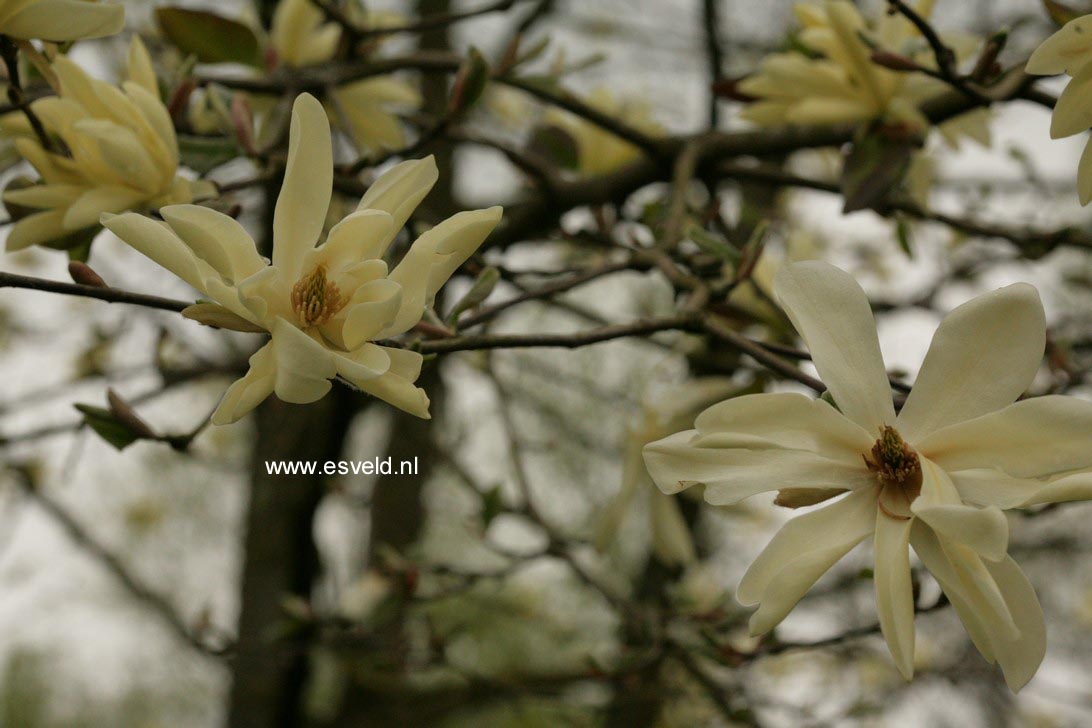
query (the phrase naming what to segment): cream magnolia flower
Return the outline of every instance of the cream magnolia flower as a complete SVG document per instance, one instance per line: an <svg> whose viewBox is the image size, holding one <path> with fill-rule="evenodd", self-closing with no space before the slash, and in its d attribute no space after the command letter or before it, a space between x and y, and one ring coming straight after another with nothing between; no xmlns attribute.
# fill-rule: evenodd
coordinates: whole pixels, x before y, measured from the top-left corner
<svg viewBox="0 0 1092 728"><path fill-rule="evenodd" d="M407 141L402 123L393 111L421 107L421 95L415 87L392 76L379 76L345 84L332 92L330 114L331 119L343 120L350 134L363 152L404 147ZM341 42L342 30L337 23L327 22L324 13L310 0L280 0L275 10L271 26L270 41L280 61L286 65L297 68L319 65L333 59ZM362 26L373 27L398 22L397 16L389 13L369 12L358 19Z"/></svg>
<svg viewBox="0 0 1092 728"><path fill-rule="evenodd" d="M1084 15L1069 22L1040 45L1026 63L1026 73L1042 75L1068 74L1071 78L1053 110L1050 134L1052 138L1062 138L1085 132L1092 126L1092 94L1088 93L1092 85L1092 15ZM1078 193L1081 204L1086 206L1092 199L1092 139L1086 145L1078 166Z"/></svg>
<svg viewBox="0 0 1092 728"><path fill-rule="evenodd" d="M433 158L403 162L379 178L369 189L355 211L331 229L324 243L318 246L331 200L333 167L330 127L321 103L305 93L294 102L285 180L274 212L272 264L261 257L252 238L235 219L205 207L184 204L160 208L164 223L132 213L104 217L103 224L121 238L217 303L199 305L193 316L243 329L268 331L273 338L251 357L249 373L230 387L212 418L217 425L236 421L273 393L286 402L309 404L329 392L332 378L339 377L374 396L415 415L428 418L428 397L414 385L422 364L420 353L369 343L403 333L416 325L438 290L481 243L500 220L500 208L459 213L422 234L391 272L381 257L438 178Z"/></svg>
<svg viewBox="0 0 1092 728"><path fill-rule="evenodd" d="M694 561L696 556L693 540L674 496L661 493L652 483L644 466L642 451L645 445L675 432L690 423L696 414L710 404L731 395L739 386L730 379L718 377L709 377L690 381L668 388L660 396L648 398L644 404L642 417L628 429L623 460L622 484L618 493L599 517L596 530L596 547L604 552L615 539L625 519L636 505L639 498L648 495L648 511L652 551L663 564L684 565Z"/></svg>
<svg viewBox="0 0 1092 728"><path fill-rule="evenodd" d="M45 150L22 114L11 114L2 119L5 132L17 136L16 149L40 174L43 184L4 193L4 201L40 211L18 221L7 238L7 250L12 251L53 240L97 224L102 213L154 208L167 204L186 203L215 192L210 183L194 182L178 176L179 150L172 121L158 94L152 63L140 39L134 37L128 56L128 79L121 89L90 77L68 58L60 56L51 64L61 84L59 96L36 100L31 107L50 135L63 142L63 149Z"/></svg>
<svg viewBox="0 0 1092 728"><path fill-rule="evenodd" d="M86 38L98 38L114 34L120 31L124 25L124 7L119 4L100 4L91 0L0 0L0 35L26 40L39 39L50 41L65 42Z"/></svg>
<svg viewBox="0 0 1092 728"><path fill-rule="evenodd" d="M707 502L725 506L758 493L779 490L778 503L796 507L839 499L788 522L749 568L736 591L740 603L759 606L749 624L756 635L774 628L821 576L861 541L874 542L876 599L882 630L898 668L908 680L913 672L914 612L909 546L938 581L979 650L988 660L999 662L1008 685L1016 691L1033 676L1045 652L1045 630L1042 612L1030 583L1007 553L1008 523L1002 509L1092 497L1092 402L1053 395L1014 402L1029 385L1041 363L1045 341L1044 313L1036 289L1022 283L983 295L952 311L939 326L910 396L896 416L868 300L851 275L820 261L785 265L774 283L779 300L810 349L815 365L840 409L796 393L759 394L726 401L702 412L691 429L646 447L645 461L656 484L668 494L702 482Z"/></svg>
<svg viewBox="0 0 1092 728"><path fill-rule="evenodd" d="M799 36L802 44L820 54L821 58L812 58L800 53L780 53L769 56L763 61L760 72L742 81L739 86L740 92L759 99L742 112L742 117L760 125L799 124L823 124L879 120L907 123L921 130L929 128L929 120L918 110L922 102L946 90L944 83L921 73L895 71L872 63L872 50L862 37L867 37L880 48L910 57L923 67L935 65L931 50L915 27L900 14L883 14L873 23L868 23L855 6L846 0L827 0L822 3L799 3L793 8L803 28ZM934 0L920 0L915 5L916 11L925 18L931 14ZM961 38L945 38L958 51L968 54L972 44Z"/></svg>
<svg viewBox="0 0 1092 728"><path fill-rule="evenodd" d="M546 121L560 127L568 133L576 143L578 159L578 169L582 174L591 176L605 174L633 161L642 155L640 149L629 142L616 136L599 126L571 113L551 108L545 116ZM633 128L653 137L664 135L664 128L654 120L649 105L642 101L620 100L604 87L591 92L583 101L601 112L612 115L624 121Z"/></svg>

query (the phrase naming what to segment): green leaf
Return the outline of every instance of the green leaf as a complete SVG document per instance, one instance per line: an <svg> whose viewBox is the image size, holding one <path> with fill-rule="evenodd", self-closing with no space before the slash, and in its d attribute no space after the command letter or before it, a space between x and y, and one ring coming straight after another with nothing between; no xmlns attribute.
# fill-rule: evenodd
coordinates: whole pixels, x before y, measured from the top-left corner
<svg viewBox="0 0 1092 728"><path fill-rule="evenodd" d="M579 166L579 149L576 141L571 134L558 126L550 125L545 125L535 128L532 132L527 147L527 152L540 157L563 169L574 170Z"/></svg>
<svg viewBox="0 0 1092 728"><path fill-rule="evenodd" d="M156 18L166 38L181 51L195 55L203 63L234 62L262 68L263 61L260 43L254 31L243 23L209 12L178 7L169 6L156 8Z"/></svg>
<svg viewBox="0 0 1092 728"><path fill-rule="evenodd" d="M900 213L895 216L897 238L901 249L905 252L908 257L913 258L914 256L912 244L912 228L909 220L906 215Z"/></svg>
<svg viewBox="0 0 1092 728"><path fill-rule="evenodd" d="M83 404L74 404L75 408L83 414L84 422L102 438L118 450L122 450L140 438L135 432L123 423L109 409Z"/></svg>
<svg viewBox="0 0 1092 728"><path fill-rule="evenodd" d="M901 181L910 165L912 152L918 147L917 139L871 130L854 143L844 162L840 188L844 198L844 213L873 208L882 203Z"/></svg>
<svg viewBox="0 0 1092 728"><path fill-rule="evenodd" d="M181 163L201 174L205 174L218 167L231 161L242 154L235 140L227 137L208 137L189 135L178 135Z"/></svg>
<svg viewBox="0 0 1092 728"><path fill-rule="evenodd" d="M490 79L490 68L488 62L478 49L472 46L469 51L467 56L455 77L449 101L449 112L454 113L461 113L471 108L482 96Z"/></svg>
<svg viewBox="0 0 1092 728"><path fill-rule="evenodd" d="M761 220L755 225L747 242L743 247L740 253L738 266L736 274L736 280L744 280L751 276L765 249L767 234L769 230L769 220Z"/></svg>
<svg viewBox="0 0 1092 728"><path fill-rule="evenodd" d="M1083 13L1063 3L1056 0L1042 0L1043 7L1053 22L1060 26L1064 25L1074 19L1083 15Z"/></svg>
<svg viewBox="0 0 1092 728"><path fill-rule="evenodd" d="M739 262L740 252L730 244L722 237L712 233L695 224L688 229L686 234L687 238L694 242L702 251L714 256L719 259L734 264Z"/></svg>
<svg viewBox="0 0 1092 728"><path fill-rule="evenodd" d="M504 508L503 498L500 486L494 486L494 487L480 494L481 500L481 515L483 526L487 528L495 518L503 512Z"/></svg>
<svg viewBox="0 0 1092 728"><path fill-rule="evenodd" d="M500 273L497 268L490 266L482 270L469 290L455 304L447 315L446 322L450 325L454 325L458 318L462 313L475 307L485 301L492 292L500 279Z"/></svg>

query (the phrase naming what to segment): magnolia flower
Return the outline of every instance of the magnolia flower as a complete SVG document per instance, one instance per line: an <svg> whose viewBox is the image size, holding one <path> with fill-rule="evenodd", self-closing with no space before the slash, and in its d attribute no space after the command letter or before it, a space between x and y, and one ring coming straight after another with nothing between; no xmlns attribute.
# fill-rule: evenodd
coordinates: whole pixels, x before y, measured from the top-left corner
<svg viewBox="0 0 1092 728"><path fill-rule="evenodd" d="M1070 136L1087 131L1092 125L1092 100L1087 92L1092 79L1092 15L1085 15L1072 20L1042 43L1028 60L1025 71L1030 74L1049 75L1065 73L1072 78L1056 103L1052 116L1050 134L1055 139ZM1092 199L1092 139L1086 145L1078 166L1078 193L1081 204L1086 206Z"/></svg>
<svg viewBox="0 0 1092 728"><path fill-rule="evenodd" d="M629 142L616 136L599 126L571 113L551 108L546 115L547 121L561 128L571 136L576 145L578 172L590 176L605 174L633 161L641 156L641 150ZM583 99L589 106L623 120L630 126L651 136L661 136L665 130L653 119L649 105L642 101L621 101L604 88L598 88Z"/></svg>
<svg viewBox="0 0 1092 728"><path fill-rule="evenodd" d="M55 240L75 231L97 225L100 215L188 202L215 193L211 183L192 181L178 176L179 150L171 117L159 97L151 61L142 42L134 36L128 55L128 79L120 89L91 77L63 55L51 64L60 84L59 96L39 99L30 106L49 134L63 142L63 149L45 149L22 114L10 114L1 121L5 132L17 136L16 150L40 173L42 184L5 192L5 202L41 211L17 221L7 239L7 250L12 251Z"/></svg>
<svg viewBox="0 0 1092 728"><path fill-rule="evenodd" d="M422 102L420 94L415 87L392 76L378 76L344 84L331 92L329 113L332 119L344 121L347 131L363 151L400 148L406 144L405 132L401 122L392 110L419 108ZM342 37L342 28L338 23L327 22L324 12L310 0L280 0L275 10L271 26L270 41L279 61L290 67L297 68L319 65L330 61L336 53ZM398 17L390 13L368 12L358 19L361 24L373 27L398 22Z"/></svg>
<svg viewBox="0 0 1092 728"><path fill-rule="evenodd" d="M749 622L754 636L772 630L827 570L866 538L874 543L876 600L882 631L899 671L909 680L913 671L915 609L909 559L910 545L947 595L981 654L999 663L1010 688L1017 691L1034 675L1046 651L1043 613L1029 582L1007 552L1009 526L1002 509L1092 497L1092 402L1051 395L1018 401L1039 368L1045 345L1045 316L1036 289L1021 283L983 295L953 310L940 325L906 404L896 416L868 300L851 275L822 262L805 262L786 265L776 276L775 289L781 304L804 340L837 407L794 393L759 394L727 400L704 411L694 428L647 446L644 459L654 480L668 494L702 482L708 503L725 506L761 492L778 490L777 503L794 508L838 499L787 522L747 571L736 591L740 603L759 606Z"/></svg>
<svg viewBox="0 0 1092 728"><path fill-rule="evenodd" d="M86 38L97 38L114 34L120 31L124 24L124 7L119 4L99 4L91 0L0 0L0 35L24 40L39 39L50 41L65 42Z"/></svg>
<svg viewBox="0 0 1092 728"><path fill-rule="evenodd" d="M433 158L402 162L371 185L355 211L332 228L323 244L318 246L331 200L333 167L330 127L323 106L312 96L303 93L294 103L285 178L274 212L272 264L261 257L252 238L235 219L205 207L178 204L159 209L164 223L134 213L104 217L103 224L127 243L174 273L216 303L199 303L190 313L191 317L233 329L270 332L271 340L251 357L249 372L229 388L212 418L217 425L237 421L272 393L288 403L309 403L324 397L336 376L374 396L419 417L428 418L428 396L414 385L423 359L417 352L370 343L403 333L417 324L439 289L500 221L500 208L459 213L422 234L391 272L381 257L438 178Z"/></svg>
<svg viewBox="0 0 1092 728"><path fill-rule="evenodd" d="M685 565L695 561L696 555L693 540L674 496L661 493L652 483L644 466L642 452L645 445L675 432L693 420L694 415L709 404L725 397L739 387L732 380L720 377L709 377L690 381L668 388L661 396L648 398L644 403L642 417L629 427L625 444L621 489L599 517L596 530L596 547L604 552L615 539L623 522L635 505L639 497L648 496L648 512L652 551L661 562L668 565Z"/></svg>
<svg viewBox="0 0 1092 728"><path fill-rule="evenodd" d="M925 68L936 65L931 50L913 24L900 14L883 14L873 23L868 23L854 4L844 0L827 0L821 4L799 3L793 8L803 28L799 36L801 44L821 55L816 59L800 53L776 53L763 60L760 72L743 80L739 85L739 92L758 99L741 112L744 118L761 125L798 124L822 124L878 120L907 124L921 131L928 129L929 122L919 109L922 102L945 91L944 83L922 73L891 70L871 61L872 48L864 39L872 41L876 47L903 55ZM968 55L974 44L963 38L945 37L961 56ZM914 7L921 16L929 17L934 0L919 0Z"/></svg>

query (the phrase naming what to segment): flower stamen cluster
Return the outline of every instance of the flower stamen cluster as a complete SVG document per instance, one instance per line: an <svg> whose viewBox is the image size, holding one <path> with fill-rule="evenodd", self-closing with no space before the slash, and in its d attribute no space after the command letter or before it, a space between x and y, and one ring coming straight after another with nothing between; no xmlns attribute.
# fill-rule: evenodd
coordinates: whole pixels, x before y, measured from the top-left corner
<svg viewBox="0 0 1092 728"><path fill-rule="evenodd" d="M347 301L342 295L336 283L328 279L325 266L319 265L310 273L300 278L291 290L291 301L293 309L304 327L318 326L327 322L344 307Z"/></svg>
<svg viewBox="0 0 1092 728"><path fill-rule="evenodd" d="M862 454L867 469L875 474L881 486L881 491L878 501L879 508L888 516L907 521L911 516L909 506L920 495L923 478L919 456L903 439L895 428L886 425L881 428L881 434L875 443L869 454Z"/></svg>

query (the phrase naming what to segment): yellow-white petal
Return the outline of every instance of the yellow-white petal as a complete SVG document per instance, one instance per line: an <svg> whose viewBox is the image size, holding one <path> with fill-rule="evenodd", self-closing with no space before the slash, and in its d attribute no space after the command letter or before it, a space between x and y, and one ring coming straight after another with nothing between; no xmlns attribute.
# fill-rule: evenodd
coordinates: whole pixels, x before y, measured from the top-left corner
<svg viewBox="0 0 1092 728"><path fill-rule="evenodd" d="M273 393L276 376L276 366L272 342L268 342L249 359L250 368L245 376L232 384L227 391L212 416L212 423L218 425L230 424L239 420Z"/></svg>
<svg viewBox="0 0 1092 728"><path fill-rule="evenodd" d="M827 402L795 393L764 393L731 398L705 409L695 420L694 426L701 434L726 433L737 433L764 438L784 448L812 451L833 459L845 458L855 464L861 463L861 456L871 449L876 438L833 408Z"/></svg>
<svg viewBox="0 0 1092 728"><path fill-rule="evenodd" d="M1074 75L1085 65L1092 60L1092 15L1085 15L1070 21L1044 41L1032 54L1025 67L1026 73L1038 75L1050 75L1064 73Z"/></svg>
<svg viewBox="0 0 1092 728"><path fill-rule="evenodd" d="M651 527L651 541L653 550L659 560L665 564L679 566L689 564L696 560L696 552L689 528L686 523L675 497L653 491L649 503Z"/></svg>
<svg viewBox="0 0 1092 728"><path fill-rule="evenodd" d="M50 210L45 212L35 213L21 219L12 227L8 233L6 241L6 251L13 252L35 245L49 242L64 236L68 232L63 226L64 210Z"/></svg>
<svg viewBox="0 0 1092 728"><path fill-rule="evenodd" d="M338 374L367 393L417 417L429 419L429 399L424 391L413 384L419 374L423 358L417 352L366 345L355 352L337 357ZM371 348L380 349L389 357L390 367L387 372L378 376L371 376L372 370L366 368L362 371L358 360Z"/></svg>
<svg viewBox="0 0 1092 728"><path fill-rule="evenodd" d="M283 319L278 319L271 332L274 357L276 361L275 394L282 400L289 403L306 404L322 398L332 387L330 380L337 374L333 353L295 326Z"/></svg>
<svg viewBox="0 0 1092 728"><path fill-rule="evenodd" d="M1040 365L1045 347L1046 331L1045 316L1038 292L1029 284L1016 284L978 297L958 307L946 316L935 334L917 379L897 419L897 427L901 435L911 443L935 430L989 413L1012 404L1030 385Z"/></svg>
<svg viewBox="0 0 1092 728"><path fill-rule="evenodd" d="M1052 114L1050 133L1052 138L1060 138L1083 132L1092 127L1092 67L1092 63L1088 63L1080 70L1067 85L1059 97Z"/></svg>
<svg viewBox="0 0 1092 728"><path fill-rule="evenodd" d="M812 452L778 448L772 442L763 450L753 441L738 442L727 439L725 435L702 435L693 430L678 433L648 445L644 449L645 463L652 478L661 491L671 494L695 485L705 484L705 500L714 505L729 505L754 495L784 488L863 489L875 484L872 474L860 463L829 459Z"/></svg>
<svg viewBox="0 0 1092 728"><path fill-rule="evenodd" d="M1086 144L1079 161L1077 177L1077 183L1079 200L1082 205L1086 205L1092 201L1092 138L1090 138Z"/></svg>
<svg viewBox="0 0 1092 728"><path fill-rule="evenodd" d="M160 208L160 214L182 241L226 279L230 281L241 281L266 267L266 263L258 253L255 242L240 223L233 218L210 208L194 205L173 205Z"/></svg>
<svg viewBox="0 0 1092 728"><path fill-rule="evenodd" d="M396 165L379 177L369 188L358 205L358 210L380 210L391 214L394 233L400 231L412 213L436 183L439 173L433 156L429 155L425 159L404 161Z"/></svg>
<svg viewBox="0 0 1092 728"><path fill-rule="evenodd" d="M954 542L966 545L976 553L992 561L998 561L1006 556L1008 544L1008 522L1001 510L995 505L979 508L964 504L957 489L949 475L930 460L924 458L921 463L923 480L920 496L911 504L910 510L942 536Z"/></svg>
<svg viewBox="0 0 1092 728"><path fill-rule="evenodd" d="M795 518L783 526L751 565L737 588L737 599L745 606L760 604L759 609L750 617L750 632L755 635L769 631L781 621L819 578L852 549L875 530L876 488L851 493L829 505Z"/></svg>
<svg viewBox="0 0 1092 728"><path fill-rule="evenodd" d="M126 243L163 267L169 270L196 289L204 291L204 281L212 270L206 265L202 269L193 253L167 225L135 213L127 213L119 215L104 215L101 220L102 224Z"/></svg>
<svg viewBox="0 0 1092 728"><path fill-rule="evenodd" d="M1047 481L1028 478L1013 478L1000 471L991 469L973 469L952 473L952 479L961 497L970 502L996 506L1002 509L1016 508L1049 503L1057 503L1092 499L1092 471L1084 471L1057 476Z"/></svg>
<svg viewBox="0 0 1092 728"><path fill-rule="evenodd" d="M995 608L984 601L979 590L963 578L950 559L950 553L925 524L915 524L911 539L915 551L925 566L936 579L954 606L978 649L988 661L1000 663L1006 682L1013 691L1017 691L1031 679L1045 655L1046 635L1042 611L1032 587L1014 561L1008 557L996 564L985 564L984 569L990 585L1002 601L1005 614L1010 617L1011 624L997 617Z"/></svg>
<svg viewBox="0 0 1092 728"><path fill-rule="evenodd" d="M890 388L879 346L874 318L866 296L857 282L847 273L829 264L817 261L807 261L784 265L775 276L775 292L782 306L810 350L815 366L842 413L870 433L878 433L881 426L893 424L895 416Z"/></svg>
<svg viewBox="0 0 1092 728"><path fill-rule="evenodd" d="M332 268L338 268L382 257L390 240L394 233L392 217L387 213L379 210L361 210L353 213L343 219L332 228L325 243L316 250L315 257L316 263L320 260Z"/></svg>
<svg viewBox="0 0 1092 728"><path fill-rule="evenodd" d="M127 57L127 72L128 80L138 85L150 93L158 97L159 92L157 79L151 59L146 47L139 35L133 35Z"/></svg>
<svg viewBox="0 0 1092 728"><path fill-rule="evenodd" d="M378 338L378 334L388 326L397 315L402 306L403 292L401 286L389 279L378 279L365 284L356 290L348 306L341 335L345 348L354 350L366 341Z"/></svg>
<svg viewBox="0 0 1092 728"><path fill-rule="evenodd" d="M0 30L3 34L22 39L38 39L62 42L72 41L84 38L98 38L118 33L124 27L124 8L121 4L87 2L83 0L39 0L26 4L3 21Z"/></svg>
<svg viewBox="0 0 1092 728"><path fill-rule="evenodd" d="M912 520L892 518L878 509L876 515L874 580L878 614L882 632L898 670L906 680L912 679L915 637L914 622L914 602L909 560L909 542Z"/></svg>
<svg viewBox="0 0 1092 728"><path fill-rule="evenodd" d="M145 195L139 191L132 188L120 186L103 186L89 189L71 204L65 214L64 225L68 230L76 230L98 224L100 218L103 213L119 213L139 206L145 199Z"/></svg>
<svg viewBox="0 0 1092 728"><path fill-rule="evenodd" d="M1092 467L1092 403L1073 397L1052 395L1020 401L1002 410L938 430L917 443L917 451L949 472L980 468L997 468L1016 478L1043 477Z"/></svg>
<svg viewBox="0 0 1092 728"><path fill-rule="evenodd" d="M402 305L393 323L382 332L382 336L392 336L406 331L419 322L426 307L431 305L438 290L481 244L499 222L502 210L499 206L488 209L460 212L432 228L416 240L400 263L391 271L389 278L401 285L403 290Z"/></svg>
<svg viewBox="0 0 1092 728"><path fill-rule="evenodd" d="M293 105L288 156L284 181L275 207L273 228L274 238L272 257L273 265L284 271L287 277L293 279L298 277L305 254L317 245L323 229L332 195L333 163L329 122L321 103L306 92L298 97Z"/></svg>

